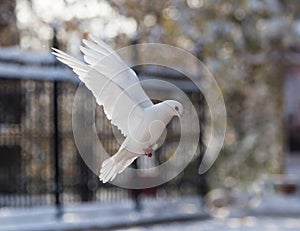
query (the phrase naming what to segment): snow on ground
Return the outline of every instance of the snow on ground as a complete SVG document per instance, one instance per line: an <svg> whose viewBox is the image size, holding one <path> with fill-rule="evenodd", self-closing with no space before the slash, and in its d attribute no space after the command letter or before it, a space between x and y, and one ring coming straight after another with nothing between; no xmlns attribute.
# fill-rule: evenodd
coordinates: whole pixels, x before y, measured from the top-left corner
<svg viewBox="0 0 300 231"><path fill-rule="evenodd" d="M300 195L296 194L295 196L272 195L268 195L268 196L263 198L263 200L259 206L251 211L251 213L257 215L255 216L265 215L274 216L279 217L277 216L290 217L299 217L299 223L300 221Z"/></svg>
<svg viewBox="0 0 300 231"><path fill-rule="evenodd" d="M141 223L150 223L178 219L189 219L192 217L201 218L208 217L201 208L199 199L195 198L185 198L187 199L173 200L162 199L143 201L142 205L143 207L142 211L136 211L134 204L130 201L118 203L117 202L108 204L92 203L65 206L63 210L64 212L60 220L56 218L56 210L52 206L36 208L10 209L0 209L0 231L18 231L53 230L86 230L96 227L100 229L103 229L111 227L122 227L130 225L138 225Z"/></svg>
<svg viewBox="0 0 300 231"><path fill-rule="evenodd" d="M299 195L290 197L275 195L263 198L261 205L253 210L241 213L237 216L223 219L212 219L203 209L199 198L155 199L142 200L142 205L143 209L140 211L135 210L135 206L132 201L128 201L109 203L91 203L67 205L63 209L63 214L61 218L57 220L55 207L51 206L44 207L16 209L8 208L4 208L0 209L0 231L4 231L67 230L104 230L102 229L139 231L148 230L164 230L215 231L239 230L240 231L279 231L300 230L300 199Z"/></svg>
<svg viewBox="0 0 300 231"><path fill-rule="evenodd" d="M122 230L133 231L164 231L168 230L177 231L181 231L185 230L190 231L235 231L233 230L242 231L300 231L300 218L283 218L259 217L261 218L247 216L243 218L232 218L221 220L214 219L209 220L190 222L173 223L166 225L157 225L145 227L135 227L127 229L118 229L118 231L124 231Z"/></svg>

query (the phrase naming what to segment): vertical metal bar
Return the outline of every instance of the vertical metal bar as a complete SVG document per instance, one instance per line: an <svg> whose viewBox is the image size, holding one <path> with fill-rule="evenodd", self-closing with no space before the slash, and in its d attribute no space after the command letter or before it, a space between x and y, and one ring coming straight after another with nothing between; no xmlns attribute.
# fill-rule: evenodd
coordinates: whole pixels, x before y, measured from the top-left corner
<svg viewBox="0 0 300 231"><path fill-rule="evenodd" d="M140 202L140 198L142 190L140 189L132 189L132 196L135 203L135 208L137 211L141 211L142 207L141 203ZM132 165L133 165L133 168L137 169L138 167L138 165L137 160L135 160Z"/></svg>
<svg viewBox="0 0 300 231"><path fill-rule="evenodd" d="M54 131L53 136L54 154L54 158L55 178L54 176L55 184L55 189L54 191L55 195L56 217L59 218L62 216L62 205L60 196L61 192L61 185L60 166L59 145L59 140L58 109L58 82L56 79L53 83L53 117ZM57 38L57 32L55 27L53 27L54 34L53 37L53 47L58 49L59 47L58 41ZM55 61L54 66L58 65Z"/></svg>
<svg viewBox="0 0 300 231"><path fill-rule="evenodd" d="M60 197L61 189L60 172L60 168L59 147L59 141L58 114L58 104L57 100L58 96L58 82L54 80L53 87L53 115L54 131L53 136L54 154L55 179L55 204L57 212L56 215L59 219L61 217L62 213L62 209Z"/></svg>

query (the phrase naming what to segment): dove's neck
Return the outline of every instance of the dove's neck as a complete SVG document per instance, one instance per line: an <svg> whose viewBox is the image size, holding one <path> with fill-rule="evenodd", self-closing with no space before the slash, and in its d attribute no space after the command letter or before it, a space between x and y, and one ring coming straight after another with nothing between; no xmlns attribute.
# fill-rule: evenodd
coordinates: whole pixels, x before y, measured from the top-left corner
<svg viewBox="0 0 300 231"><path fill-rule="evenodd" d="M154 113L156 118L167 124L168 124L172 118L173 118L174 114L173 110L167 105L163 102L161 103L159 103L153 106L150 110L154 112L151 113Z"/></svg>

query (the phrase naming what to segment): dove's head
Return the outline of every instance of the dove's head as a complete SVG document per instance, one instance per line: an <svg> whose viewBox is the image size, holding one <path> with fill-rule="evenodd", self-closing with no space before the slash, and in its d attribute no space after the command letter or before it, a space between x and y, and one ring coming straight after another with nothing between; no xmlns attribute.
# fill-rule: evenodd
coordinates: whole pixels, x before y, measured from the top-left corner
<svg viewBox="0 0 300 231"><path fill-rule="evenodd" d="M173 116L179 116L177 117L182 118L183 114L183 105L177 101L173 100L167 100L163 102L168 105L170 108Z"/></svg>

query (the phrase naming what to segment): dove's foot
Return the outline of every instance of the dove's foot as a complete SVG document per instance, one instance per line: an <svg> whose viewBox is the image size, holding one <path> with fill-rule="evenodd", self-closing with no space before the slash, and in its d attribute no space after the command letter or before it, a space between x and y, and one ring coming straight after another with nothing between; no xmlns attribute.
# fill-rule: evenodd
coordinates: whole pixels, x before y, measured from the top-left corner
<svg viewBox="0 0 300 231"><path fill-rule="evenodd" d="M153 149L151 148L146 148L145 150L144 148L145 155L149 157L152 157Z"/></svg>

